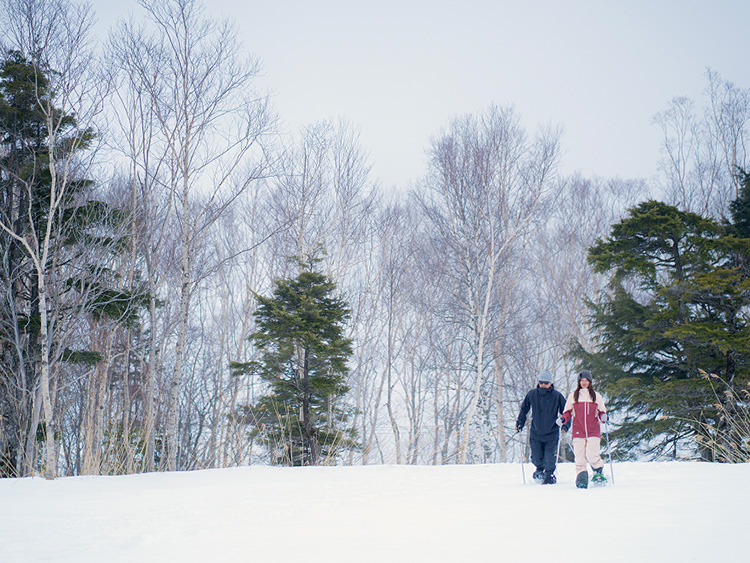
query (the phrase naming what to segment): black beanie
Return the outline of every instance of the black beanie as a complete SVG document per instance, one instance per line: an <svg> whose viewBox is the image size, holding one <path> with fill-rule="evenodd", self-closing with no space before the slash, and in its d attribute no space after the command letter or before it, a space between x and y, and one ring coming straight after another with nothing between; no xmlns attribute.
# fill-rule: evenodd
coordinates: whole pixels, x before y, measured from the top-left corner
<svg viewBox="0 0 750 563"><path fill-rule="evenodd" d="M591 373L589 370L583 370L579 373L578 377L578 381L582 380L583 379L588 379L590 383L593 383L593 381Z"/></svg>

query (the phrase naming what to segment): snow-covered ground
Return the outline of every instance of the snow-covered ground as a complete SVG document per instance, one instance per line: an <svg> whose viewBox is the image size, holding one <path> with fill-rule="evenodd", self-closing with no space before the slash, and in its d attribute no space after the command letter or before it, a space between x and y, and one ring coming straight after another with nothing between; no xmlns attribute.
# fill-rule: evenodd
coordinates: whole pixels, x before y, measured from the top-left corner
<svg viewBox="0 0 750 563"><path fill-rule="evenodd" d="M526 486L522 482L521 464L458 466L374 466L295 468L256 467L110 477L0 479L0 562L189 562L193 561L364 562L525 562L633 562L740 561L748 558L747 537L750 521L750 464L666 463L615 463L614 486L578 491L574 486L574 465L566 463L558 467L558 485L543 486L530 483L531 465L525 465Z"/></svg>

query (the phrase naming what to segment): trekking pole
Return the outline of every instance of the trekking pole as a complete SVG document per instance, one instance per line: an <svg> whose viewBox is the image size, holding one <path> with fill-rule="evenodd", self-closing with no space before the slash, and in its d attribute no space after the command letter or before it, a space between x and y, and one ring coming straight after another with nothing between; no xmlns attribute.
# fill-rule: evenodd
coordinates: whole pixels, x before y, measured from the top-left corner
<svg viewBox="0 0 750 563"><path fill-rule="evenodd" d="M520 459L522 474L522 478L524 486L526 484L525 477L525 473L523 465L523 442L521 438L522 437L519 437L520 445L521 446L520 451ZM517 430L511 437L510 440L512 440L515 436L520 434L521 430Z"/></svg>
<svg viewBox="0 0 750 563"><path fill-rule="evenodd" d="M613 486L615 482L614 478L612 458L611 448L611 444L609 439L608 430L609 424L608 419L605 423L605 432L607 440L607 447L609 460L611 477L612 482Z"/></svg>

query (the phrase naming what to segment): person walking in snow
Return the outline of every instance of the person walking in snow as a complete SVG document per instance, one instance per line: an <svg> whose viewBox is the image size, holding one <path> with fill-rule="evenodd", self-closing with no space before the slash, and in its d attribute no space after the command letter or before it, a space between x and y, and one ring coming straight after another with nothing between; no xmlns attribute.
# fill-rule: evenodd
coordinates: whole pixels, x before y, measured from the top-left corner
<svg viewBox="0 0 750 563"><path fill-rule="evenodd" d="M575 457L576 485L580 488L587 488L589 478L587 464L591 465L593 472L592 482L605 483L606 479L602 471L604 464L600 452L601 433L599 421L607 423L608 417L602 396L596 393L593 386L593 379L590 370L582 370L579 374L576 388L567 399L562 414L556 422L561 426L567 424L572 420L572 439Z"/></svg>
<svg viewBox="0 0 750 563"><path fill-rule="evenodd" d="M533 474L534 480L540 481L544 484L553 484L557 482L554 474L556 467L556 457L559 438L559 430L556 424L558 414L562 412L565 404L565 398L560 392L554 389L552 373L543 369L538 376L538 385L528 392L522 404L516 423L516 429L519 433L524 427L529 410L533 411L530 432L531 459L537 470Z"/></svg>

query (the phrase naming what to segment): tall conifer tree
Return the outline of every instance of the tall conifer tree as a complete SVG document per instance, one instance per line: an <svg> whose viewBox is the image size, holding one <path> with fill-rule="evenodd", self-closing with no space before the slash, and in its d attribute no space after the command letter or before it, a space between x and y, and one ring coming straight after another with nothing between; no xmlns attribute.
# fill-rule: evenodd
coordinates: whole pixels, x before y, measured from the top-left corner
<svg viewBox="0 0 750 563"><path fill-rule="evenodd" d="M705 377L708 372L730 386L736 383L736 376L747 379L750 354L750 331L747 314L750 303L750 280L738 265L737 256L747 255L749 240L728 236L724 227L716 222L656 201L649 201L632 208L628 217L613 227L611 237L598 241L590 250L589 259L595 271L612 275L609 291L601 295L599 302L591 304L593 326L600 340L596 353L577 352L581 360L599 374L603 391L609 395L611 408L619 415L619 428L613 433L622 455L635 455L642 445L650 455L682 455L695 446L703 459L713 459L712 453L701 444L700 436L706 427L719 429L723 424L721 408L717 408L716 396Z"/></svg>
<svg viewBox="0 0 750 563"><path fill-rule="evenodd" d="M337 286L328 278L314 270L312 259L295 279L277 280L272 298L257 296L259 304L256 312L257 332L250 337L260 351L260 361L244 364L233 363L235 373L249 371L258 374L269 386L269 392L254 403L244 408L244 418L252 427L251 432L267 444L276 463L287 465L314 465L333 460L340 451L354 447L355 430L347 426L349 414L342 401L349 388L346 384L347 361L352 352L352 342L344 336L344 323L349 317L349 308L345 302L334 295Z"/></svg>

